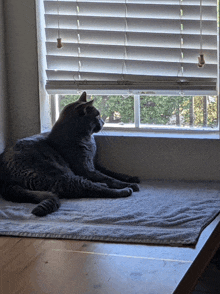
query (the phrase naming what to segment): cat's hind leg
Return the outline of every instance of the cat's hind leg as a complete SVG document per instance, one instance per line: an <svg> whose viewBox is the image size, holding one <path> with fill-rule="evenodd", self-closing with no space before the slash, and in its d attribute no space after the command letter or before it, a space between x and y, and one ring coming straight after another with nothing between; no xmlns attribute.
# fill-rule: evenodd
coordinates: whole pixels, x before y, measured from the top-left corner
<svg viewBox="0 0 220 294"><path fill-rule="evenodd" d="M32 210L32 214L36 215L37 216L44 216L57 210L60 206L60 201L57 195L51 192L45 191L34 191L22 188L21 186L17 185L8 185L1 190L1 193L4 199L9 201L21 203L30 203L39 204Z"/></svg>

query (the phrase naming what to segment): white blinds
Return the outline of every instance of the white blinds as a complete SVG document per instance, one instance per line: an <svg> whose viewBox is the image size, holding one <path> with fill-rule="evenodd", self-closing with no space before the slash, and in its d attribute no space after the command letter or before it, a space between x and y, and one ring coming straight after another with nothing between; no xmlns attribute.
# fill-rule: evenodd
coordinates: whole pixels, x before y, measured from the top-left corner
<svg viewBox="0 0 220 294"><path fill-rule="evenodd" d="M188 93L216 93L217 69L217 0L202 0L202 46L206 64L202 69L197 67L200 50L200 0L65 0L44 0L46 33L47 67L47 82L46 86L48 93L70 93L81 89L97 93L111 92L125 93L129 92L140 93L178 91ZM57 39L60 34L64 48L57 49Z"/></svg>

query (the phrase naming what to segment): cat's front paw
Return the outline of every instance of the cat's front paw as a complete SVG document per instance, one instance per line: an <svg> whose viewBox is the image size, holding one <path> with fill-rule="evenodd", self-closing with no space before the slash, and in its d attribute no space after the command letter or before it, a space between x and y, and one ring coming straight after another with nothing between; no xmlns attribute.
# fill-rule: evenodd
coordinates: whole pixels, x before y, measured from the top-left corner
<svg viewBox="0 0 220 294"><path fill-rule="evenodd" d="M127 187L128 188L122 188L124 189L117 190L117 197L128 197L132 194L133 190L131 188Z"/></svg>
<svg viewBox="0 0 220 294"><path fill-rule="evenodd" d="M135 183L133 183L129 185L127 186L133 189L132 190L135 192L138 192L140 190L139 186Z"/></svg>

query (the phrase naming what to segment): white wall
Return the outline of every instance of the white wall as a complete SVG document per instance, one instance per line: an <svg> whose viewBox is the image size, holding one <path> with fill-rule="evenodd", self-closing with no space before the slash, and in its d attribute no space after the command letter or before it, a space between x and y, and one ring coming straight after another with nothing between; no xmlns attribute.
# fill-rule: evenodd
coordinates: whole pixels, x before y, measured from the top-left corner
<svg viewBox="0 0 220 294"><path fill-rule="evenodd" d="M9 117L9 134L8 139L9 143L13 143L16 139L34 134L40 132L39 104L38 83L37 45L36 26L35 0L6 0L4 4L5 30L6 34L5 42L6 48L6 61L8 84Z"/></svg>
<svg viewBox="0 0 220 294"><path fill-rule="evenodd" d="M138 175L141 179L194 180L220 180L220 140L192 139L157 138L144 138L138 137L134 138L130 137L107 137L96 136L96 139L98 147L98 160L105 166L112 170L129 174L133 176Z"/></svg>
<svg viewBox="0 0 220 294"><path fill-rule="evenodd" d="M4 16L3 7L3 0L0 0L0 153L2 152L6 145L6 141L7 127L6 123L7 121L6 114L7 116L7 108L6 104L7 100L6 85L6 81L5 60L5 52L4 33L4 29L3 14Z"/></svg>

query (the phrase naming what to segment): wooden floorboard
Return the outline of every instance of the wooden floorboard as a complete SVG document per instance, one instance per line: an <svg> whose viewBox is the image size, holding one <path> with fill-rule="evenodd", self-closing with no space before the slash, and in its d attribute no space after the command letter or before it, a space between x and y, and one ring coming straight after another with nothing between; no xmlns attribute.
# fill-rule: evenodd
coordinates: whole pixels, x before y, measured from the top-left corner
<svg viewBox="0 0 220 294"><path fill-rule="evenodd" d="M214 233L219 226L220 217L217 217L203 232L200 237L196 248L180 248L165 246L149 246L143 245L121 244L67 240L40 239L34 238L0 237L0 294L43 294L49 293L54 294L58 293L89 294L133 294L137 293L156 294L168 294L173 293L186 275L193 269L194 260L199 261L199 265L204 266L203 258L205 253L205 257L209 262L213 249L206 243L212 238ZM215 288L211 282L214 274L210 274L210 266L214 272L216 264L208 266L205 272L207 277L202 279L203 276L199 279L193 294L206 293L204 289L208 287L208 280L212 287L212 292ZM197 280L201 275L199 269L193 277ZM219 241L219 237L213 246L217 246ZM186 294L189 292L178 292ZM189 278L188 281L192 282Z"/></svg>
<svg viewBox="0 0 220 294"><path fill-rule="evenodd" d="M1 248L0 246L1 262L0 268L1 280L1 294L22 293L22 294L31 293L102 293L149 293L165 293L161 285L165 285L168 290L172 291L172 284L175 283L175 276L173 280L170 276L178 264L179 272L184 271L187 263L176 261L170 261L164 260L159 257L156 259L150 259L141 254L144 250L144 246L108 244L90 242L41 240L35 239L2 237L0 240ZM163 276L156 275L159 267Z"/></svg>

